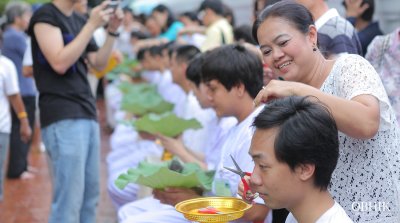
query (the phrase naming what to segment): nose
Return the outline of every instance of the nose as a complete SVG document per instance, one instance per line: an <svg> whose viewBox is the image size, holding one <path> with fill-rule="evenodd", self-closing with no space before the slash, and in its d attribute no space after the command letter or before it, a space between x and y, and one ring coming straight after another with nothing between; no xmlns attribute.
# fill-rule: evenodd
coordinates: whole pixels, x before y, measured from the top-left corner
<svg viewBox="0 0 400 223"><path fill-rule="evenodd" d="M251 175L250 180L250 184L252 187L256 187L261 185L262 182L260 177L255 168L254 169Z"/></svg>
<svg viewBox="0 0 400 223"><path fill-rule="evenodd" d="M282 50L278 47L275 47L272 51L272 56L275 61L277 61L284 56L284 54Z"/></svg>

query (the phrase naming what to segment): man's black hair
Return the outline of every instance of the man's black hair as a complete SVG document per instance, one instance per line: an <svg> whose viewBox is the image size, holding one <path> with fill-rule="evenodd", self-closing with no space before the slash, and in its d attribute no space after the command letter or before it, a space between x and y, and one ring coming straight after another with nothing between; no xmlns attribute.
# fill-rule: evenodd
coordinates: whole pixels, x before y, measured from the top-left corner
<svg viewBox="0 0 400 223"><path fill-rule="evenodd" d="M142 61L144 60L144 56L146 51L149 51L149 48L143 48L139 49L139 50L136 55L136 57L138 61Z"/></svg>
<svg viewBox="0 0 400 223"><path fill-rule="evenodd" d="M198 88L202 80L202 65L204 61L204 54L200 53L201 54L197 54L192 60L191 59L186 70L186 78L192 82L193 82Z"/></svg>
<svg viewBox="0 0 400 223"><path fill-rule="evenodd" d="M187 63L197 55L201 52L200 51L196 46L190 45L182 45L178 46L172 51L176 53L176 61L183 62Z"/></svg>
<svg viewBox="0 0 400 223"><path fill-rule="evenodd" d="M261 89L263 85L263 67L261 59L254 53L249 51L243 46L239 44L230 44L212 50L205 56L202 68L202 75L204 83L214 80L219 81L229 92L233 86L237 86L242 83L245 87L246 90L252 98L255 98L258 93Z"/></svg>
<svg viewBox="0 0 400 223"><path fill-rule="evenodd" d="M286 163L293 170L298 166L304 164L311 164L315 165L314 184L322 190L326 190L330 183L331 176L337 164L339 152L338 130L334 119L328 108L316 98L311 96L306 97L294 96L275 100L265 105L264 109L258 114L253 123L257 130L277 128L278 130L275 140L274 150L276 158L279 162Z"/></svg>
<svg viewBox="0 0 400 223"><path fill-rule="evenodd" d="M187 11L189 12L185 12L180 15L182 18L182 16L187 17L192 21L195 22L199 22L197 23L201 24L201 22L198 17L196 12L192 11Z"/></svg>
<svg viewBox="0 0 400 223"><path fill-rule="evenodd" d="M248 43L255 45L258 45L256 41L254 39L252 35L252 27L249 25L241 25L241 26L234 28L233 33L234 33L234 37L235 41L243 40Z"/></svg>
<svg viewBox="0 0 400 223"><path fill-rule="evenodd" d="M222 1L218 0L204 0L201 4L199 10L198 10L199 12L204 10L206 9L210 9L216 13L217 14L223 16L224 14L224 7Z"/></svg>
<svg viewBox="0 0 400 223"><path fill-rule="evenodd" d="M148 34L140 31L132 31L130 35L132 39L133 38L136 38L140 40L149 38L152 37Z"/></svg>

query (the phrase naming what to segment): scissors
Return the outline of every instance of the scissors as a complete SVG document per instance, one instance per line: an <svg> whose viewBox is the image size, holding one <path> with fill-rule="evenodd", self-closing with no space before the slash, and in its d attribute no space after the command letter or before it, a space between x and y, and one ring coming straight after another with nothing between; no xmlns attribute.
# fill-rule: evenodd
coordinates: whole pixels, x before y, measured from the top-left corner
<svg viewBox="0 0 400 223"><path fill-rule="evenodd" d="M258 197L258 193L252 193L250 188L247 182L244 178L246 176L251 176L251 173L247 172L243 172L231 154L230 156L236 168L236 170L228 167L223 167L226 169L232 172L237 174L241 177L241 181L242 181L244 187L244 191L245 199L250 201Z"/></svg>

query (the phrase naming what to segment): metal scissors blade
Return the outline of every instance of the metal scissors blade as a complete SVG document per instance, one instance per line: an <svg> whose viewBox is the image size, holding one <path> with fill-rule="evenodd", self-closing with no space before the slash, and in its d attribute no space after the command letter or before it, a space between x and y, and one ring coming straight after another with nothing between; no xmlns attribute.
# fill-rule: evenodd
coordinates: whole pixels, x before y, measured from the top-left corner
<svg viewBox="0 0 400 223"><path fill-rule="evenodd" d="M234 169L227 167L223 167L226 169L232 172L241 176L242 178L242 173Z"/></svg>

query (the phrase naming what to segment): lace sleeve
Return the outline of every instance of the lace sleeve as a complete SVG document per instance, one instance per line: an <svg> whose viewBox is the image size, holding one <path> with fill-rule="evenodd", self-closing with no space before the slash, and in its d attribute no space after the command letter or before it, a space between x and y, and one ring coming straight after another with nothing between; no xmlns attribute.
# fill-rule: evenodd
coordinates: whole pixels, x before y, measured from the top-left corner
<svg viewBox="0 0 400 223"><path fill-rule="evenodd" d="M374 68L369 62L360 56L356 55L346 55L339 59L338 60L338 64L334 78L334 85L337 96L350 100L355 97L363 94L372 95L378 99L380 104L381 128L389 127L390 124L393 118L393 113L390 105L389 100L381 80Z"/></svg>

